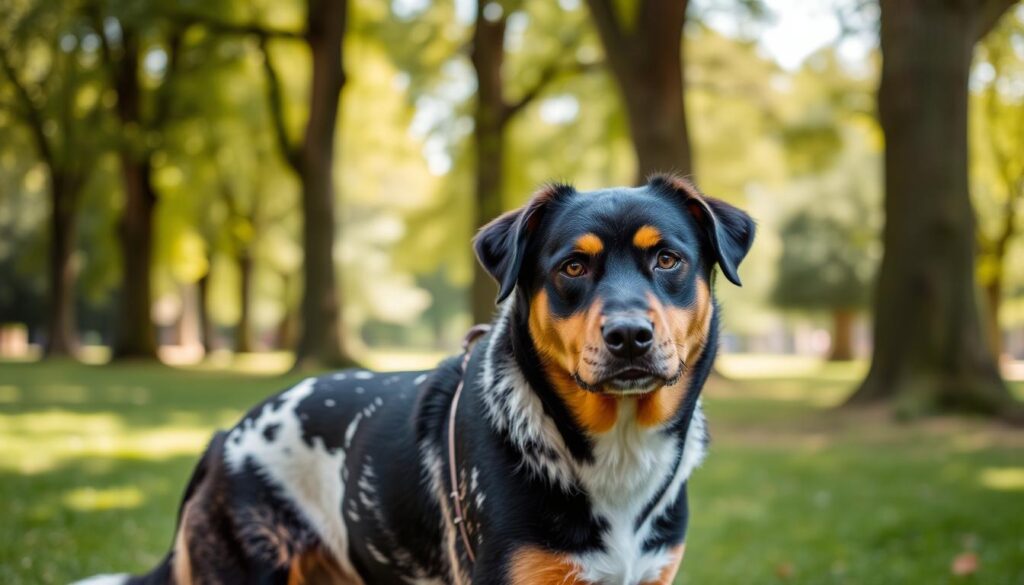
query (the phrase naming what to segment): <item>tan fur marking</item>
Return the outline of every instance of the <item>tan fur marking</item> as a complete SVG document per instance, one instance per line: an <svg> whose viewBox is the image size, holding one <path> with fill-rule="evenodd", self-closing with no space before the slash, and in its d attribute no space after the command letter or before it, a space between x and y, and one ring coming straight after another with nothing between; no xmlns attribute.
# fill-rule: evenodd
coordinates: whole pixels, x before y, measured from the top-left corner
<svg viewBox="0 0 1024 585"><path fill-rule="evenodd" d="M670 352L677 362L680 354L689 367L693 366L703 351L710 326L712 307L710 300L710 289L705 281L698 279L696 299L693 306L685 308L665 307L653 294L648 297L650 308L649 316L655 324L656 337L655 342L656 346L672 347ZM684 375L675 385L662 387L639 398L637 408L637 423L645 427L656 427L666 423L674 416L683 402L688 376Z"/></svg>
<svg viewBox="0 0 1024 585"><path fill-rule="evenodd" d="M682 561L685 551L685 543L679 545L672 550L672 559L665 567L657 580L645 582L643 585L672 585Z"/></svg>
<svg viewBox="0 0 1024 585"><path fill-rule="evenodd" d="M543 366L555 390L569 408L578 424L593 433L603 433L611 429L617 418L617 402L614 397L584 390L574 381L573 374L578 372L584 380L594 379L587 364L581 357L587 347L599 347L600 341L601 302L596 301L585 314L576 314L564 319L557 319L550 314L547 292L542 290L536 295L531 303L529 326L531 336L543 362Z"/></svg>
<svg viewBox="0 0 1024 585"><path fill-rule="evenodd" d="M637 230L633 238L633 244L638 248L643 249L647 249L656 245L661 241L662 235L658 229L649 225L644 225Z"/></svg>
<svg viewBox="0 0 1024 585"><path fill-rule="evenodd" d="M579 567L570 561L566 555L548 551L535 547L525 547L520 549L513 554L509 572L511 585L585 585L585 581L578 576Z"/></svg>
<svg viewBox="0 0 1024 585"><path fill-rule="evenodd" d="M287 585L354 585L360 581L346 577L335 561L324 551L320 548L300 554L292 559L289 571Z"/></svg>
<svg viewBox="0 0 1024 585"><path fill-rule="evenodd" d="M193 583L192 578L190 554L189 555L187 530L189 525L189 514L192 502L187 502L184 506L179 524L178 530L175 540L172 567L173 582L177 585L190 585Z"/></svg>
<svg viewBox="0 0 1024 585"><path fill-rule="evenodd" d="M587 233L577 238L575 245L577 250L583 253L591 256L595 256L599 254L603 251L604 247L602 240L596 235L592 233Z"/></svg>

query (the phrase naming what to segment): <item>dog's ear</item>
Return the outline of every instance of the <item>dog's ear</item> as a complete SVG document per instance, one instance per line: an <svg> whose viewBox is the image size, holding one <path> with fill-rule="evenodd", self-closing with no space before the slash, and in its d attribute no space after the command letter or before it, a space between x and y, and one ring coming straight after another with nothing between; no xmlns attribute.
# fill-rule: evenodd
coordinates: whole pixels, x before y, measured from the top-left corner
<svg viewBox="0 0 1024 585"><path fill-rule="evenodd" d="M686 179L669 175L656 175L648 182L653 187L670 189L682 197L687 211L705 231L715 259L727 279L738 286L742 285L737 271L740 264L752 246L756 229L755 222L747 213L723 201L702 195L696 187Z"/></svg>
<svg viewBox="0 0 1024 585"><path fill-rule="evenodd" d="M484 268L497 282L499 286L497 302L503 301L514 289L521 271L523 260L531 233L536 230L547 206L555 199L573 193L574 189L569 185L551 184L536 192L528 203L519 209L505 213L483 227L474 238L474 250L479 261Z"/></svg>

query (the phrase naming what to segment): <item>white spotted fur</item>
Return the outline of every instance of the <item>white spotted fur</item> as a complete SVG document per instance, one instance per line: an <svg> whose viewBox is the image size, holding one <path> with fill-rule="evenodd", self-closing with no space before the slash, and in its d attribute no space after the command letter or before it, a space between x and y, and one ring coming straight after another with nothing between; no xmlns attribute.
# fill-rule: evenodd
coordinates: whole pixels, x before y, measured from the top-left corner
<svg viewBox="0 0 1024 585"><path fill-rule="evenodd" d="M242 470L246 461L250 460L256 465L267 481L279 488L287 499L293 502L323 542L331 551L344 573L351 576L355 583L361 583L349 559L347 527L339 512L342 508L345 488L342 477L346 454L343 448L329 452L319 438L315 438L312 448L302 440L302 425L295 411L298 404L313 392L315 378L308 378L281 395L282 403L276 407L268 403L253 423L237 427L231 431L225 443L225 460L229 470L235 472ZM268 443L261 432L269 424L280 424L274 443ZM290 453L283 452L286 446L290 448Z"/></svg>

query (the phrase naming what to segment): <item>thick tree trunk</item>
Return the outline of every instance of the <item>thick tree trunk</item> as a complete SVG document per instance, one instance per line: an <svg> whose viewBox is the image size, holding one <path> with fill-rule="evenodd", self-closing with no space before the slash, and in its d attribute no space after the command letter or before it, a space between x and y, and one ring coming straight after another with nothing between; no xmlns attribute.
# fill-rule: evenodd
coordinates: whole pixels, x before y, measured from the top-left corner
<svg viewBox="0 0 1024 585"><path fill-rule="evenodd" d="M209 356L216 348L215 338L216 330L211 318L209 310L209 291L211 274L209 268L206 273L197 281L197 312L199 320L199 327L205 356ZM212 258L208 264L208 266L212 266Z"/></svg>
<svg viewBox="0 0 1024 585"><path fill-rule="evenodd" d="M47 357L63 357L75 355L78 346L75 325L74 307L75 301L75 274L73 259L76 242L76 227L75 215L79 184L72 176L51 170L51 206L49 284L49 312L47 326L47 340L45 351Z"/></svg>
<svg viewBox="0 0 1024 585"><path fill-rule="evenodd" d="M504 14L496 20L488 20L484 15L486 2L479 1L474 33L471 59L476 75L478 84L474 131L476 161L475 172L475 206L474 225L479 228L498 216L503 211L503 166L505 131L507 112L503 86L504 45L506 22ZM486 323L491 321L495 310L495 300L498 290L493 278L475 261L471 295L471 310L474 323Z"/></svg>
<svg viewBox="0 0 1024 585"><path fill-rule="evenodd" d="M252 284L253 262L251 254L248 250L244 250L239 255L238 262L240 285L239 292L240 314L235 330L235 345L234 349L236 353L247 353L252 351L251 310L252 298Z"/></svg>
<svg viewBox="0 0 1024 585"><path fill-rule="evenodd" d="M119 226L119 232L122 255L122 283L120 293L118 331L113 350L114 359L127 358L156 359L156 331L151 319L151 271L153 215L157 196L152 181L151 152L147 146L127 139L121 146L120 157L125 202ZM142 89L139 79L139 65L140 43L138 34L127 28L122 32L123 53L114 72L114 81L117 98L117 114L123 128L137 131L142 123Z"/></svg>
<svg viewBox="0 0 1024 585"><path fill-rule="evenodd" d="M828 359L831 361L847 361L853 359L854 355L853 346L853 329L855 322L856 313L852 310L848 309L835 309L832 313L833 323L832 340Z"/></svg>
<svg viewBox="0 0 1024 585"><path fill-rule="evenodd" d="M335 227L333 168L336 126L340 95L345 79L343 68L342 45L346 23L347 0L309 0L307 39L312 55L312 75L309 114L303 145L299 152L299 162L302 187L304 270L304 287L302 299L302 329L296 357L295 369L346 365L352 362L343 351L341 333L342 324L339 306L339 292L336 282L338 269L334 261Z"/></svg>
<svg viewBox="0 0 1024 585"><path fill-rule="evenodd" d="M588 0L609 63L624 101L637 160L637 183L642 182L654 172L676 172L687 175L692 173L692 162L684 102L684 73L682 53L682 36L687 5L687 0L646 0L640 3L632 19L620 12L634 5L600 0ZM624 23L635 21L633 27Z"/></svg>
<svg viewBox="0 0 1024 585"><path fill-rule="evenodd" d="M114 349L114 358L127 358L156 359L156 330L151 318L151 269L153 242L153 219L156 197L153 185L151 164L148 158L139 161L134 152L121 152L122 171L126 196L125 205L119 227L122 256L122 283L121 287L119 331Z"/></svg>
<svg viewBox="0 0 1024 585"><path fill-rule="evenodd" d="M1003 296L1002 297L1003 281L1002 274L998 274L984 285L984 295L986 300L985 307L985 312L987 329L989 336L989 343L994 353L997 357L1001 355L1003 351L1003 345L1002 330L1000 324L1000 315Z"/></svg>
<svg viewBox="0 0 1024 585"><path fill-rule="evenodd" d="M876 289L873 361L868 376L849 402L858 404L894 398L908 415L937 409L1000 413L1011 407L1012 399L1000 376L981 323L975 280L975 221L968 194L967 155L967 83L976 28L965 3L918 0L882 0L881 46L884 58L878 99L881 123L886 140L885 163L886 223L884 233L885 252Z"/></svg>

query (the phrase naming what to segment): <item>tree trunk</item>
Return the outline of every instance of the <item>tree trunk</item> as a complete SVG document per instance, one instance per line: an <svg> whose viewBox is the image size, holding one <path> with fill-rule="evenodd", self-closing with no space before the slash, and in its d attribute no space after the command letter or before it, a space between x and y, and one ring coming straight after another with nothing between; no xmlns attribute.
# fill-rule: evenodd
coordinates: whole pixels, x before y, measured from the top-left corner
<svg viewBox="0 0 1024 585"><path fill-rule="evenodd" d="M486 1L478 1L471 58L478 84L474 131L476 161L475 172L475 207L474 224L478 229L498 216L503 211L503 165L506 118L507 107L504 94L502 73L505 55L504 46L506 23L505 14L493 21L484 17ZM495 310L495 301L498 290L492 278L479 263L474 261L474 270L471 294L471 310L474 323L486 323L491 321Z"/></svg>
<svg viewBox="0 0 1024 585"><path fill-rule="evenodd" d="M984 295L986 300L985 307L985 311L987 330L989 334L989 343L992 348L993 352L998 358L1003 352L1003 345L1002 330L1000 324L1000 316L1002 301L1003 277L1001 273L992 277L992 279L984 285Z"/></svg>
<svg viewBox="0 0 1024 585"><path fill-rule="evenodd" d="M894 398L903 412L913 414L940 409L1003 414L1013 403L982 329L975 281L975 220L968 193L967 154L967 84L977 24L964 3L917 0L882 0L881 5L881 45L884 59L878 99L881 123L885 137L885 252L876 289L873 361L866 380L848 402L858 404Z"/></svg>
<svg viewBox="0 0 1024 585"><path fill-rule="evenodd" d="M624 102L637 161L637 183L643 182L654 172L677 172L688 176L693 172L684 101L684 74L682 52L682 37L687 4L687 0L644 0L637 8L633 18L620 13L630 5L606 0L589 0L592 14Z"/></svg>
<svg viewBox="0 0 1024 585"><path fill-rule="evenodd" d="M247 353L252 351L251 310L253 260L249 250L243 250L239 256L238 261L240 285L239 292L240 314L235 330L235 345L234 349L236 353Z"/></svg>
<svg viewBox="0 0 1024 585"><path fill-rule="evenodd" d="M156 200L155 190L152 184L152 167L148 157L139 160L135 152L123 151L121 155L122 172L126 197L125 205L119 226L122 255L122 277L119 326L119 332L114 349L114 358L126 358L157 359L156 330L151 318L151 269L153 242L153 218Z"/></svg>
<svg viewBox="0 0 1024 585"><path fill-rule="evenodd" d="M829 361L848 361L854 358L853 343L853 329L855 322L855 311L848 309L843 308L839 309L835 309L832 314L833 320L833 326L832 339L830 351L828 358Z"/></svg>
<svg viewBox="0 0 1024 585"><path fill-rule="evenodd" d="M49 312L47 326L47 340L45 351L47 357L63 357L75 355L78 346L77 341L74 312L75 298L75 271L73 263L77 229L75 216L79 185L74 177L50 169L51 219L49 278Z"/></svg>
<svg viewBox="0 0 1024 585"><path fill-rule="evenodd" d="M215 338L216 330L209 312L209 292L211 273L209 268L207 271L197 282L197 312L199 320L200 335L201 335L204 354L208 357L216 348ZM212 267L212 258L208 263L209 267Z"/></svg>
<svg viewBox="0 0 1024 585"><path fill-rule="evenodd" d="M339 292L336 282L338 269L334 261L335 226L333 168L336 126L340 95L345 79L343 68L342 45L346 23L347 0L309 0L307 39L312 55L312 75L309 114L303 145L299 152L299 161L302 190L304 269L304 287L301 306L302 328L297 349L295 369L348 365L352 362L344 353L340 334L342 325L339 303Z"/></svg>
<svg viewBox="0 0 1024 585"><path fill-rule="evenodd" d="M153 214L157 197L152 182L151 152L147 146L138 144L138 140L125 139L120 148L121 167L125 202L119 226L119 232L122 255L122 283L120 293L118 331L113 350L114 359L129 358L156 359L156 331L151 319L151 270ZM117 113L122 128L137 133L142 123L142 89L139 78L140 41L137 33L128 27L122 31L123 53L114 71L114 83L117 96Z"/></svg>

